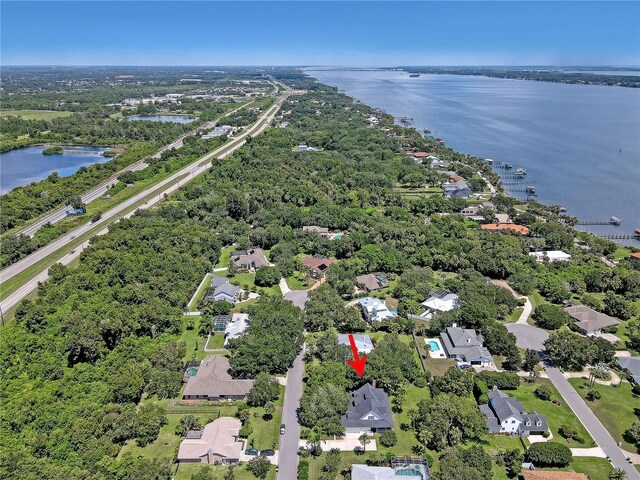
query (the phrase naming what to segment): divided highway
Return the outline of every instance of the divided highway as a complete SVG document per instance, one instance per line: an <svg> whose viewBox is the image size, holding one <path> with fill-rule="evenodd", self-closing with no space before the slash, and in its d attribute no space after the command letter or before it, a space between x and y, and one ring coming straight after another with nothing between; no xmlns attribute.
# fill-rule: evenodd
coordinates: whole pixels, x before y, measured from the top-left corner
<svg viewBox="0 0 640 480"><path fill-rule="evenodd" d="M28 279L22 283L7 288L0 303L1 310L5 313L36 288L39 282L46 280L49 266L57 262L68 263L78 256L87 245L87 241L81 241L80 236L101 234L106 232L109 225L120 219L133 214L136 210L150 207L188 182L211 168L211 160L225 158L243 145L249 136L255 137L267 128L290 93L286 89L284 94L250 127L224 145L204 156L160 182L121 203L104 213L101 219L78 227L19 261L0 271L0 281L4 284L18 275L28 271Z"/></svg>
<svg viewBox="0 0 640 480"><path fill-rule="evenodd" d="M83 203L87 204L97 199L107 192L110 186L118 181L118 176L127 171L135 171L147 167L143 159L132 164L120 171L116 173L111 177L80 196ZM63 206L44 216L16 232L16 235L25 235L32 237L41 228L48 223L52 224L58 222L67 216L65 212L70 206ZM159 158L162 153L173 148L177 149L183 146L183 140L188 136L195 135L195 130L184 134L170 144L163 147L150 158ZM222 118L230 115L247 106L249 104L245 104L225 114ZM215 121L206 124L197 129L202 129L213 128Z"/></svg>

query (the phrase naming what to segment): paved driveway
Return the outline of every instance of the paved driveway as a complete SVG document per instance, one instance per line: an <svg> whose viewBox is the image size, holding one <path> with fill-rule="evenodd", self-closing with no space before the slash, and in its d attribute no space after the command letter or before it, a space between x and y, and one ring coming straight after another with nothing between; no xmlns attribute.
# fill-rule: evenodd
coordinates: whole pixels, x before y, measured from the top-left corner
<svg viewBox="0 0 640 480"><path fill-rule="evenodd" d="M539 328L526 324L518 323L506 324L507 329L516 336L516 345L521 348L526 348L533 349L537 351L542 351L544 348L544 342L548 337L547 332Z"/></svg>
<svg viewBox="0 0 640 480"><path fill-rule="evenodd" d="M297 478L298 450L300 431L300 427L297 416L302 392L302 383L304 366L303 361L303 350L294 361L292 368L288 370L283 410L282 423L286 425L285 434L281 436L280 442L278 472L277 476L278 480L291 480Z"/></svg>

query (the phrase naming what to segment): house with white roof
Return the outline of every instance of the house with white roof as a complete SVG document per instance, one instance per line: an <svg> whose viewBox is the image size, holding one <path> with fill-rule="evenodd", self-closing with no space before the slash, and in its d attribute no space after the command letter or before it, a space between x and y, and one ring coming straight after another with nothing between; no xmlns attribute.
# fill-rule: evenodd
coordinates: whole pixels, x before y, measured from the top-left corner
<svg viewBox="0 0 640 480"><path fill-rule="evenodd" d="M363 464L352 464L351 476L351 480L430 480L430 475L427 462L406 463L402 464L395 464L392 460L392 467L371 466ZM410 461L413 459L406 459Z"/></svg>
<svg viewBox="0 0 640 480"><path fill-rule="evenodd" d="M571 259L571 255L564 252L560 250L552 250L550 251L538 251L529 253L530 256L534 257L537 261L542 263L546 260L550 262L563 261L567 261Z"/></svg>
<svg viewBox="0 0 640 480"><path fill-rule="evenodd" d="M397 315L391 313L384 302L380 299L369 297L365 297L358 300L358 304L362 311L367 321L371 323L381 321L387 318L391 318Z"/></svg>
<svg viewBox="0 0 640 480"><path fill-rule="evenodd" d="M353 334L354 342L359 353L369 354L374 348L370 336L366 334ZM338 334L338 343L341 345L351 346L348 334Z"/></svg>
<svg viewBox="0 0 640 480"><path fill-rule="evenodd" d="M225 331L225 335L224 346L226 346L230 340L236 339L241 337L246 329L249 325L249 315L246 313L234 313L232 316L230 321L226 324Z"/></svg>
<svg viewBox="0 0 640 480"><path fill-rule="evenodd" d="M421 305L425 310L421 316L427 316L439 312L445 312L450 311L460 306L460 300L458 295L449 291L437 289L430 292L430 298L424 301Z"/></svg>

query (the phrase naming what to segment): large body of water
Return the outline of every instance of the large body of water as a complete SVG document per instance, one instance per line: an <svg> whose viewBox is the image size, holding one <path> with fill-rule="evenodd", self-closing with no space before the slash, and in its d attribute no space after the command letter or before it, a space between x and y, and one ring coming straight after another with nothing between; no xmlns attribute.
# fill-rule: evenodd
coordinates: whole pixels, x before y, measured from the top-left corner
<svg viewBox="0 0 640 480"><path fill-rule="evenodd" d="M127 121L145 121L164 122L168 122L186 124L195 121L197 117L190 116L176 115L139 115L137 116L127 117Z"/></svg>
<svg viewBox="0 0 640 480"><path fill-rule="evenodd" d="M0 194L8 193L13 188L46 179L49 175L55 171L61 176L68 176L76 172L79 168L97 163L103 163L112 159L101 155L108 149L100 147L65 147L65 152L61 154L45 155L41 154L45 147L39 146L31 146L0 153ZM70 153L75 151L79 153Z"/></svg>
<svg viewBox="0 0 640 480"><path fill-rule="evenodd" d="M513 164L514 169L522 166L529 172L525 184L535 184L539 201L548 204L562 204L569 213L583 220L608 220L612 215L622 219L622 226L584 226L579 228L601 234L631 234L635 228L640 228L640 89L538 82L473 76L425 75L411 79L406 72L378 71L340 71L324 70L307 72L324 83L335 86L370 106L381 108L397 117L413 117L413 126L420 131L429 127L433 134L444 138L447 145L458 151ZM621 240L625 244L640 246L637 240Z"/></svg>

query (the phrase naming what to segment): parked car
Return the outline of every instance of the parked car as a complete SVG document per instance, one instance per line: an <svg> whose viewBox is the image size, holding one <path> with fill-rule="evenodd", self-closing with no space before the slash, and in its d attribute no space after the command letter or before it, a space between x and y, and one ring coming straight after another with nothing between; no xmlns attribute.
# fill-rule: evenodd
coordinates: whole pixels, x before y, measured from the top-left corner
<svg viewBox="0 0 640 480"><path fill-rule="evenodd" d="M245 450L245 454L251 456L256 456L260 453L258 449L252 448L250 448Z"/></svg>
<svg viewBox="0 0 640 480"><path fill-rule="evenodd" d="M261 450L260 452L260 456L271 456L275 455L275 451L272 449L269 449L265 450Z"/></svg>
<svg viewBox="0 0 640 480"><path fill-rule="evenodd" d="M283 435L285 434L285 424L281 424L280 427L280 434Z"/></svg>

